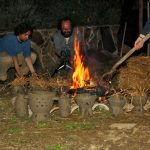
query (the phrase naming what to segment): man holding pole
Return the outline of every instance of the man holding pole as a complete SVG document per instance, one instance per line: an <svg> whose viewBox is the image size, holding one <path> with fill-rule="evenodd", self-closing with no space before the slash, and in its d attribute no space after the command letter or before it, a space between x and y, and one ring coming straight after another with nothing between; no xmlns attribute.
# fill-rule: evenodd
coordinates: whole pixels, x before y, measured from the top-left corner
<svg viewBox="0 0 150 150"><path fill-rule="evenodd" d="M144 27L143 31L136 40L134 44L134 46L138 49L142 48L145 42L142 42L142 40L150 31L150 18L149 18Z"/></svg>

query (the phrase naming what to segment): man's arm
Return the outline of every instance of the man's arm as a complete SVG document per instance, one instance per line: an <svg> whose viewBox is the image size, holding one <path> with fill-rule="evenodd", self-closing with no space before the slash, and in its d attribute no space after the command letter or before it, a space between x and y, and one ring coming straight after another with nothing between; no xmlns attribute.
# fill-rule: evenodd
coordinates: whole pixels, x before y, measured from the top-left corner
<svg viewBox="0 0 150 150"><path fill-rule="evenodd" d="M144 26L142 34L145 35L149 33L150 31L150 18L149 18Z"/></svg>
<svg viewBox="0 0 150 150"><path fill-rule="evenodd" d="M64 39L62 39L62 37L59 31L57 31L54 35L53 40L54 38L54 47L55 53L59 58L61 55L61 51L64 50L64 45L65 47L64 43Z"/></svg>
<svg viewBox="0 0 150 150"><path fill-rule="evenodd" d="M145 43L141 42L142 40L145 36L147 34L150 32L150 18L149 18L144 26L143 32L142 32L136 40L134 44L134 46L138 49L142 48L144 44Z"/></svg>
<svg viewBox="0 0 150 150"><path fill-rule="evenodd" d="M35 73L35 70L33 66L31 56L28 57L27 58L26 56L25 61L31 73Z"/></svg>
<svg viewBox="0 0 150 150"><path fill-rule="evenodd" d="M20 76L22 75L21 70L19 64L19 62L17 56L12 56L13 64L14 62L15 69L19 77Z"/></svg>

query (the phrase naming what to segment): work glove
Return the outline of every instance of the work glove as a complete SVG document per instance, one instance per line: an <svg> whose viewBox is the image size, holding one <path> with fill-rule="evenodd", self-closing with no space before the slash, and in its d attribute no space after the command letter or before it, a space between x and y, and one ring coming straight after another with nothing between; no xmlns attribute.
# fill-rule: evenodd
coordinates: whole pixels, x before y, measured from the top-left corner
<svg viewBox="0 0 150 150"><path fill-rule="evenodd" d="M137 49L137 50L143 47L144 43L143 41L142 43L142 39L146 36L142 34L140 34L138 38L136 40L134 44L134 47L138 48Z"/></svg>

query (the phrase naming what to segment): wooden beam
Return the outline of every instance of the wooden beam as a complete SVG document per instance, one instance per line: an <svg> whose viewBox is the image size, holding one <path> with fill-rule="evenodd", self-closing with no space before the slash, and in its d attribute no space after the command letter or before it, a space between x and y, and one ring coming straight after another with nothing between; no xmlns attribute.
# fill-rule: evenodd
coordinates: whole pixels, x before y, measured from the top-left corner
<svg viewBox="0 0 150 150"><path fill-rule="evenodd" d="M140 34L143 30L143 0L139 0L139 32Z"/></svg>

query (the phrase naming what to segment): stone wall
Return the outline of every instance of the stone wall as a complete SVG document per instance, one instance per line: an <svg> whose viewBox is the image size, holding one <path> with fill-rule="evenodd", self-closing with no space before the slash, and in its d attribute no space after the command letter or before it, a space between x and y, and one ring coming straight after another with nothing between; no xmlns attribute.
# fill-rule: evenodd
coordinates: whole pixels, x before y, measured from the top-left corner
<svg viewBox="0 0 150 150"><path fill-rule="evenodd" d="M102 37L106 34L102 34L105 32L108 33L109 31L112 36L115 48L117 51L117 34L119 26L120 25L107 25L105 26L87 26L81 27L83 26L78 27L82 35L86 45L87 49L92 49L97 50L104 49L109 51L109 50L105 48L104 44L108 39L108 43L110 39L105 38ZM45 47L49 42L52 43L53 43L53 36L56 30L57 29L53 28L51 29L39 29L35 31L34 32L32 39L35 43L36 43L41 47ZM103 40L105 39L105 41Z"/></svg>
<svg viewBox="0 0 150 150"><path fill-rule="evenodd" d="M115 26L107 25L105 26L87 26L81 27L83 26L78 27L83 37L85 45L87 51L91 51L91 50L96 52L99 51L107 51L111 53L115 53L118 52L117 45L117 34L119 26L120 25L113 25ZM37 52L35 53L38 53L39 59L41 66L42 69L47 70L51 73L52 72L53 72L56 67L59 63L59 61L57 57L54 53L54 49L53 36L56 30L56 28L51 28L53 29L39 29L35 31L32 37L32 41L34 42L32 45L33 50Z"/></svg>

